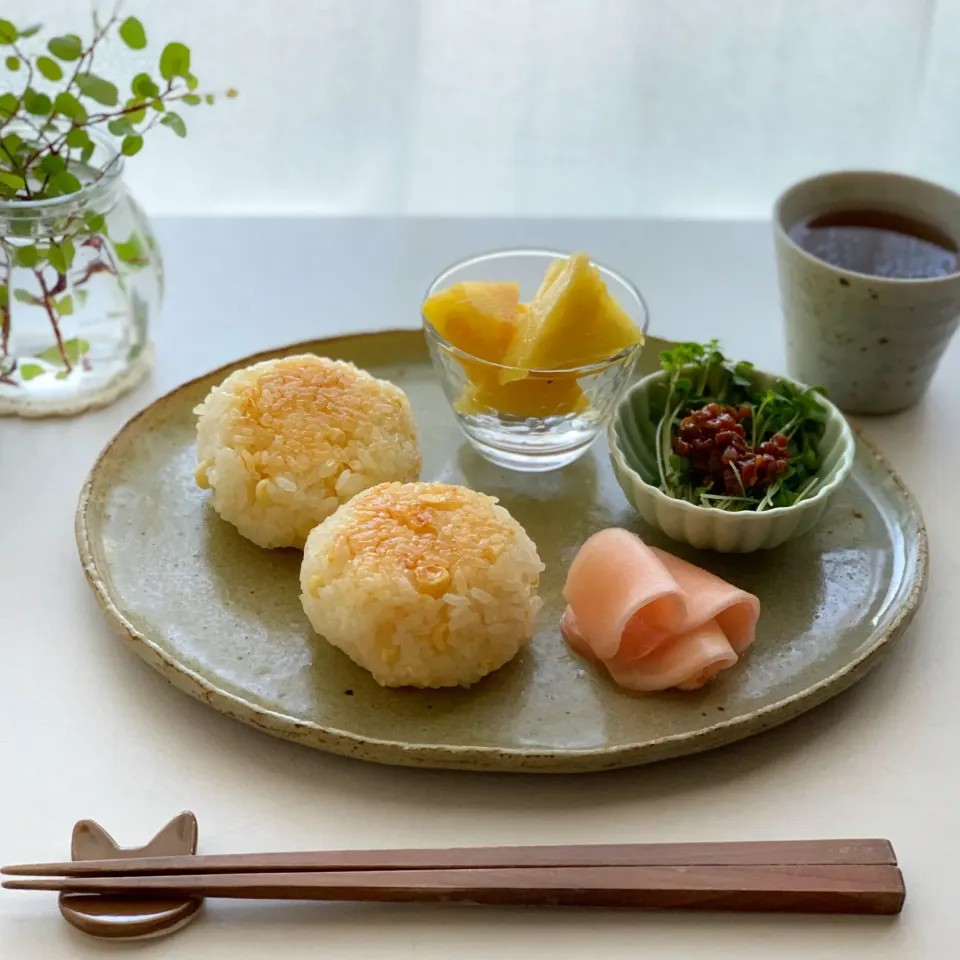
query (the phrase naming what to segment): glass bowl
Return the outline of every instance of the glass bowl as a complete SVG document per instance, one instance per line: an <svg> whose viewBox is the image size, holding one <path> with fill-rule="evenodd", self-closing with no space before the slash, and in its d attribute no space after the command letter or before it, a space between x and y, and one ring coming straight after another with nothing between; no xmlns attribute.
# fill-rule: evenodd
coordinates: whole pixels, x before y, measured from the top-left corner
<svg viewBox="0 0 960 960"><path fill-rule="evenodd" d="M643 344L636 344L607 359L579 367L556 370L522 370L478 358L451 345L421 313L430 356L461 429L474 448L490 462L519 471L540 472L563 467L583 455L605 426L630 380ZM515 249L479 255L456 264L443 271L429 287L425 299L454 284L465 281L519 282L521 303L532 300L551 262L571 254L549 250ZM609 291L645 335L649 324L648 312L642 296L631 282L605 266L595 263Z"/></svg>

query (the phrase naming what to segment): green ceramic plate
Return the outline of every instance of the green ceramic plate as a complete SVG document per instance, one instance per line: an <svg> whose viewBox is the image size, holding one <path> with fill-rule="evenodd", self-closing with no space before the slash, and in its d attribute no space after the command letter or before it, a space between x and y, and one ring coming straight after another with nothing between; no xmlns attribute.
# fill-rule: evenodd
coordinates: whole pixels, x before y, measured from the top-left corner
<svg viewBox="0 0 960 960"><path fill-rule="evenodd" d="M904 630L921 599L927 560L925 531L916 502L881 457L861 440L851 477L814 531L773 551L743 556L704 554L665 541L638 520L613 477L603 439L584 458L560 472L535 475L511 473L482 461L463 440L433 374L420 332L389 332L306 343L241 361L183 386L157 401L123 428L96 463L80 499L76 530L85 573L104 611L130 646L176 686L235 719L308 746L384 763L472 769L580 772L634 765L706 750L764 730L802 713L851 685L879 660ZM545 564L539 632L517 659L470 690L431 692L383 690L362 670L311 631L298 599L299 552L260 550L219 519L193 481L195 461L193 406L234 368L281 353L306 350L350 360L408 391L425 445L423 478L464 484L498 497L534 538ZM614 687L607 676L570 653L558 632L565 572L578 547L590 533L609 525L625 525L759 595L763 605L757 641L742 663L702 692L631 696ZM650 341L640 373L654 368L661 343Z"/></svg>

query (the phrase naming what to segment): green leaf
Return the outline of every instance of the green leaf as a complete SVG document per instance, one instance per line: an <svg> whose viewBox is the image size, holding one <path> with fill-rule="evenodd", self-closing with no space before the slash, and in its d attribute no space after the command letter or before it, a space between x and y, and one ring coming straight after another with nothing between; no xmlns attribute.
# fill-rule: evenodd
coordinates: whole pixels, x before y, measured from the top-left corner
<svg viewBox="0 0 960 960"><path fill-rule="evenodd" d="M51 58L44 56L37 57L36 66L40 73L47 79L51 81L57 81L63 78L63 71L59 64Z"/></svg>
<svg viewBox="0 0 960 960"><path fill-rule="evenodd" d="M20 32L20 39L27 39L37 34L42 28L40 24L34 24Z"/></svg>
<svg viewBox="0 0 960 960"><path fill-rule="evenodd" d="M68 147L75 148L82 148L91 143L90 137L84 129L80 128L75 128L66 133L65 142Z"/></svg>
<svg viewBox="0 0 960 960"><path fill-rule="evenodd" d="M80 58L83 53L82 43L79 37L75 35L63 35L51 39L48 43L47 47L50 53L59 60L68 61L74 61Z"/></svg>
<svg viewBox="0 0 960 960"><path fill-rule="evenodd" d="M13 72L15 72L19 70L21 63L20 58L16 56L8 56L5 60L5 64L7 69Z"/></svg>
<svg viewBox="0 0 960 960"><path fill-rule="evenodd" d="M26 245L15 248L15 259L18 266L28 268L32 268L36 266L40 259L39 252L35 245Z"/></svg>
<svg viewBox="0 0 960 960"><path fill-rule="evenodd" d="M47 258L50 262L50 266L59 273L66 273L73 261L76 251L72 241L69 237L65 237L60 243L51 243L50 248L47 252Z"/></svg>
<svg viewBox="0 0 960 960"><path fill-rule="evenodd" d="M56 174L52 179L52 181L59 191L64 194L68 194L78 192L81 188L81 184L77 177L71 172L65 170Z"/></svg>
<svg viewBox="0 0 960 960"><path fill-rule="evenodd" d="M74 305L72 295L66 295L55 302L54 306L59 316L68 316L73 314L74 310Z"/></svg>
<svg viewBox="0 0 960 960"><path fill-rule="evenodd" d="M88 117L85 109L76 97L67 92L62 92L56 95L54 102L54 106L57 112L70 119L77 124L85 123Z"/></svg>
<svg viewBox="0 0 960 960"><path fill-rule="evenodd" d="M133 156L140 151L143 145L143 138L138 135L129 135L124 138L122 142L121 149L122 153L126 156Z"/></svg>
<svg viewBox="0 0 960 960"><path fill-rule="evenodd" d="M198 105L202 103L202 98L194 94L187 94L182 97L182 101L187 104L192 106L194 105Z"/></svg>
<svg viewBox="0 0 960 960"><path fill-rule="evenodd" d="M66 261L62 251L56 243L51 243L47 253L47 258L51 266L60 274L65 274L67 269Z"/></svg>
<svg viewBox="0 0 960 960"><path fill-rule="evenodd" d="M29 381L41 375L45 372L44 368L37 364L27 363L22 363L19 367L20 376L23 381Z"/></svg>
<svg viewBox="0 0 960 960"><path fill-rule="evenodd" d="M19 288L14 290L14 297L19 302L31 305L38 305L42 304L42 301L30 292L21 288Z"/></svg>
<svg viewBox="0 0 960 960"><path fill-rule="evenodd" d="M45 94L40 93L30 87L23 93L23 105L27 112L36 115L45 115L50 113L52 109L52 103L49 97Z"/></svg>
<svg viewBox="0 0 960 960"><path fill-rule="evenodd" d="M132 124L138 124L146 117L146 104L139 98L131 98L126 103L124 108L130 112L125 113L125 118ZM130 110L133 106L139 109Z"/></svg>
<svg viewBox="0 0 960 960"><path fill-rule="evenodd" d="M59 367L64 367L63 357L58 346L55 345L35 355L40 359ZM66 350L66 344L64 344L64 353Z"/></svg>
<svg viewBox="0 0 960 960"><path fill-rule="evenodd" d="M18 108L19 104L17 97L13 93L7 93L0 95L0 116L9 117L13 115Z"/></svg>
<svg viewBox="0 0 960 960"><path fill-rule="evenodd" d="M177 42L171 42L166 45L160 56L159 65L161 76L168 81L178 76L185 77L189 74L190 62L190 51L184 44Z"/></svg>
<svg viewBox="0 0 960 960"><path fill-rule="evenodd" d="M85 165L88 164L95 150L95 144L92 142L83 148L81 155L81 163Z"/></svg>
<svg viewBox="0 0 960 960"><path fill-rule="evenodd" d="M741 387L750 388L752 383L753 369L753 364L746 361L741 361L734 366L733 373L733 380L736 385Z"/></svg>
<svg viewBox="0 0 960 960"><path fill-rule="evenodd" d="M15 42L18 38L19 34L15 27L11 22L4 19L0 19L0 45L9 45Z"/></svg>
<svg viewBox="0 0 960 960"><path fill-rule="evenodd" d="M82 94L106 106L115 106L118 101L118 90L114 84L102 78L91 73L77 75L76 83Z"/></svg>
<svg viewBox="0 0 960 960"><path fill-rule="evenodd" d="M37 165L40 171L46 175L53 176L59 173L67 168L67 164L60 156L53 154L47 154L41 158Z"/></svg>
<svg viewBox="0 0 960 960"><path fill-rule="evenodd" d="M126 241L119 241L114 244L114 248L119 259L124 262L130 264L142 264L146 262L146 252L137 234L131 234L130 238Z"/></svg>
<svg viewBox="0 0 960 960"><path fill-rule="evenodd" d="M119 29L119 34L130 49L143 49L146 45L147 41L144 29L140 21L136 18L131 16L126 19L121 25Z"/></svg>
<svg viewBox="0 0 960 960"><path fill-rule="evenodd" d="M37 358L60 367L64 367L63 359L61 352L58 346L54 345L36 354ZM66 353L66 343L64 343L64 353Z"/></svg>
<svg viewBox="0 0 960 960"><path fill-rule="evenodd" d="M185 137L187 134L186 124L177 112L170 111L160 120L161 124L169 127L180 137Z"/></svg>
<svg viewBox="0 0 960 960"><path fill-rule="evenodd" d="M104 230L105 224L105 219L103 215L95 212L88 212L84 214L84 221L87 228L93 233L100 233Z"/></svg>
<svg viewBox="0 0 960 960"><path fill-rule="evenodd" d="M116 136L123 136L135 132L135 128L128 118L126 116L113 119L108 124L109 131Z"/></svg>
<svg viewBox="0 0 960 960"><path fill-rule="evenodd" d="M16 155L24 146L24 142L20 136L14 132L10 132L2 137L2 144L5 151L12 156Z"/></svg>
<svg viewBox="0 0 960 960"><path fill-rule="evenodd" d="M77 338L73 338L64 342L64 349L72 364L76 364L89 350L90 345L87 341Z"/></svg>
<svg viewBox="0 0 960 960"><path fill-rule="evenodd" d="M25 185L25 181L23 177L11 172L4 171L0 171L0 182L14 190L23 188Z"/></svg>
<svg viewBox="0 0 960 960"><path fill-rule="evenodd" d="M215 98L213 94L206 94L204 98L205 102L209 105L213 105L215 102Z"/></svg>
<svg viewBox="0 0 960 960"><path fill-rule="evenodd" d="M147 100L158 96L160 91L158 86L148 74L144 73L140 73L134 77L131 83L131 90L136 97L141 100Z"/></svg>
<svg viewBox="0 0 960 960"><path fill-rule="evenodd" d="M6 284L0 286L0 309L6 309L9 305L9 286Z"/></svg>
<svg viewBox="0 0 960 960"><path fill-rule="evenodd" d="M188 90L192 91L196 90L199 85L199 80L191 73L186 74L186 83Z"/></svg>
<svg viewBox="0 0 960 960"><path fill-rule="evenodd" d="M158 112L162 113L165 112L166 107L162 99L155 99L150 102L150 107L151 107Z"/></svg>
<svg viewBox="0 0 960 960"><path fill-rule="evenodd" d="M235 99L238 95L238 91L234 88L228 88L225 92L225 96L229 99Z"/></svg>

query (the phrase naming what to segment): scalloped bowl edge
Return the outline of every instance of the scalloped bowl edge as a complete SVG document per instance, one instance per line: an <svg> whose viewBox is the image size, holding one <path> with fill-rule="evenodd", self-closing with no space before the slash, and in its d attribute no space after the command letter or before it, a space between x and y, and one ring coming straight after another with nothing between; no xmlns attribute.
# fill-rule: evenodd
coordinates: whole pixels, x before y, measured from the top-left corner
<svg viewBox="0 0 960 960"><path fill-rule="evenodd" d="M826 481L814 496L795 505L762 512L731 512L711 507L703 507L670 497L657 487L658 474L652 446L656 429L648 417L650 385L666 376L661 370L642 378L621 399L608 426L608 437L613 470L625 496L645 521L673 539L695 547L725 553L746 553L775 547L812 529L851 471L855 455L855 440L847 421L836 407L825 397L819 398L828 415L821 447ZM756 370L755 375L760 381L782 379L797 383L788 378Z"/></svg>

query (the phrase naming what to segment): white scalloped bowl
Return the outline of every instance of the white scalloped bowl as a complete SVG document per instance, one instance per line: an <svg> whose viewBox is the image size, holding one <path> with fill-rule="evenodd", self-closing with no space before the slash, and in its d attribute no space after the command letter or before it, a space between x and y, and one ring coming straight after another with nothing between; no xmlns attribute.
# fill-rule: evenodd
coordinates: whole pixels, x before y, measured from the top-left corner
<svg viewBox="0 0 960 960"><path fill-rule="evenodd" d="M759 513L751 511L735 512L697 505L671 497L659 489L659 475L655 455L656 424L649 417L649 392L652 385L667 376L662 370L642 379L628 391L620 402L608 427L612 464L617 479L627 498L647 523L658 528L671 538L697 548L726 553L746 553L775 547L810 530L816 523L851 471L855 454L855 442L851 429L838 409L824 397L819 398L828 416L820 448L824 481L813 496L789 507L774 508ZM777 379L791 379L755 370L755 383L763 388Z"/></svg>

